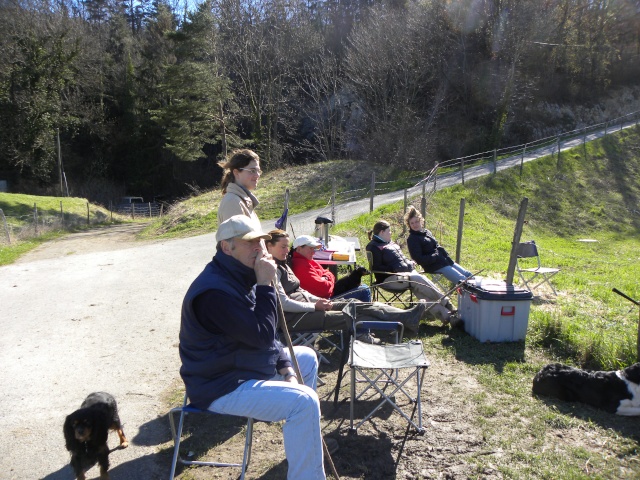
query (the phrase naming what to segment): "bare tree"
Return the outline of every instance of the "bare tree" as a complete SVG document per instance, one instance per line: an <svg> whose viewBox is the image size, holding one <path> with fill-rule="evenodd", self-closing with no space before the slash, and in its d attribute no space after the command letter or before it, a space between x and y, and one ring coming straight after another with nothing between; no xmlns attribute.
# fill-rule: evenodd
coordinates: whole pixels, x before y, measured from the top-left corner
<svg viewBox="0 0 640 480"><path fill-rule="evenodd" d="M441 2L433 2L426 4L411 4L408 9L390 11L383 8L374 9L366 22L354 30L345 64L346 74L364 113L364 123L360 138L360 144L364 156L375 161L383 161L405 166L413 166L434 161L429 159L434 144L431 137L433 124L443 101L446 89L443 85L442 69L452 44Z"/></svg>

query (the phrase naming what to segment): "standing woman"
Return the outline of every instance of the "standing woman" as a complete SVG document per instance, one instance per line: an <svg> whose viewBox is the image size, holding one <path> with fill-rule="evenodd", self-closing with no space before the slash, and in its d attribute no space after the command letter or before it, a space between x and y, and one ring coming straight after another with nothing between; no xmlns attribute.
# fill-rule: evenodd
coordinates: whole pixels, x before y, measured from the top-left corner
<svg viewBox="0 0 640 480"><path fill-rule="evenodd" d="M234 150L226 161L219 164L225 171L221 184L223 197L219 205L217 217L219 225L226 220L235 215L244 215L250 217L259 225L259 219L254 210L260 202L252 193L257 187L261 172L258 154L248 149Z"/></svg>
<svg viewBox="0 0 640 480"><path fill-rule="evenodd" d="M424 222L422 216L415 207L411 206L405 215L404 219L406 224L409 228L409 235L407 239L407 246L412 260L418 264L428 273L432 273L441 274L451 282L455 284L472 276L472 273L453 261L443 247L439 245L432 233L424 227Z"/></svg>

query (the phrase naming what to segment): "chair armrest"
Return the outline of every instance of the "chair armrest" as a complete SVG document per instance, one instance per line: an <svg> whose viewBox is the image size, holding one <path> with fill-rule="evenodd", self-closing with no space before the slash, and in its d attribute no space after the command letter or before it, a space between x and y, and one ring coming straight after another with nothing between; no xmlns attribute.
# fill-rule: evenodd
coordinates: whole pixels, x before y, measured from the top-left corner
<svg viewBox="0 0 640 480"><path fill-rule="evenodd" d="M403 328L403 324L399 322L379 321L359 321L355 323L356 329L361 328L373 329L380 330L399 330Z"/></svg>

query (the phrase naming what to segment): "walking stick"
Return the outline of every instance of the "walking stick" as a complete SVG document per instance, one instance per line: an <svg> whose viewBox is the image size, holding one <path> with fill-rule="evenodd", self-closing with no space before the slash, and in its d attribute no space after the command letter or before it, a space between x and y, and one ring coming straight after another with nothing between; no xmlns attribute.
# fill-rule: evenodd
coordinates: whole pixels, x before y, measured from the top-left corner
<svg viewBox="0 0 640 480"><path fill-rule="evenodd" d="M633 299L616 288L613 288L612 291L614 292L638 306L640 307L640 301L635 300ZM639 320L638 324L637 345L637 356L639 362L640 360L640 308L639 310Z"/></svg>
<svg viewBox="0 0 640 480"><path fill-rule="evenodd" d="M277 310L279 327L280 327L290 354L291 359L294 370L299 380L302 382L303 378L297 360L294 353L293 346L286 322L282 305L278 295L275 280L272 281L272 285L276 291L276 300L278 308ZM337 480L341 480L337 472L326 444L323 437L321 436L324 454L327 459L333 474Z"/></svg>

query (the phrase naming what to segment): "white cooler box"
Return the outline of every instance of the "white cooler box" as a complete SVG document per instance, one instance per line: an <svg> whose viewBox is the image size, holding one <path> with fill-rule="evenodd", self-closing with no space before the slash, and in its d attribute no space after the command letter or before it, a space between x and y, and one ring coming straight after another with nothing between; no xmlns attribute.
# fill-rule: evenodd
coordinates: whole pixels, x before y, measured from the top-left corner
<svg viewBox="0 0 640 480"><path fill-rule="evenodd" d="M504 281L481 280L476 284L468 283L458 288L458 311L464 322L465 331L481 342L507 342L524 340L527 332L530 305L533 294L528 290L522 289L514 285L508 287Z"/></svg>

